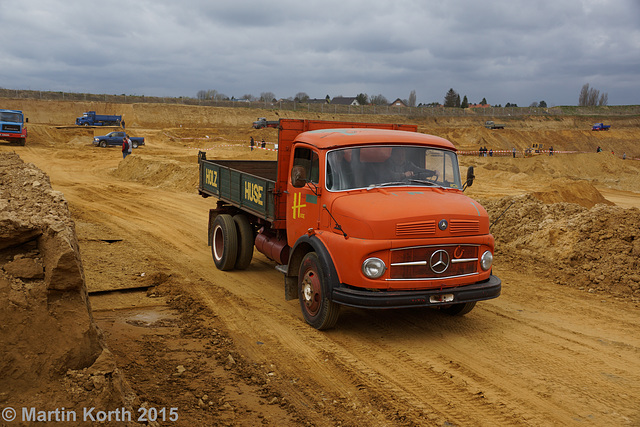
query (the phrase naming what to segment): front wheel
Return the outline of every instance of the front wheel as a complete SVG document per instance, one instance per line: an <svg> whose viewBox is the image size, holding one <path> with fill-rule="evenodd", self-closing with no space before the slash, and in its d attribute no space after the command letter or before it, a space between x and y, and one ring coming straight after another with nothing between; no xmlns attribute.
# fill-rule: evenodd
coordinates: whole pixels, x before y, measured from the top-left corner
<svg viewBox="0 0 640 427"><path fill-rule="evenodd" d="M462 316L468 313L475 307L476 303L475 301L471 302L456 304L451 305L440 308L440 310L452 316Z"/></svg>
<svg viewBox="0 0 640 427"><path fill-rule="evenodd" d="M238 239L235 222L232 216L227 214L220 214L215 219L213 223L213 229L211 241L212 253L213 259L216 266L219 270L225 271L233 269L236 262L238 251Z"/></svg>
<svg viewBox="0 0 640 427"><path fill-rule="evenodd" d="M105 148L107 147L107 145L106 141L101 141L100 143L100 147Z"/></svg>
<svg viewBox="0 0 640 427"><path fill-rule="evenodd" d="M337 322L339 314L339 305L330 300L328 286L326 282L326 276L316 252L309 252L303 259L300 268L298 278L298 292L301 309L305 321L318 330L323 330L333 328Z"/></svg>

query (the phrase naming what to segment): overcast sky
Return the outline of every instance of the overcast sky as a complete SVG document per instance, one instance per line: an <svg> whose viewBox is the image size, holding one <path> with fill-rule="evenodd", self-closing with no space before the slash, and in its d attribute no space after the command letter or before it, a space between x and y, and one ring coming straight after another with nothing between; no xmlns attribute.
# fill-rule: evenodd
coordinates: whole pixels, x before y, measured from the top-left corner
<svg viewBox="0 0 640 427"><path fill-rule="evenodd" d="M0 0L0 88L196 98L198 91L214 89L230 97L271 92L278 98L289 98L302 91L312 98L382 94L391 102L397 98L408 99L411 91L415 89L418 103L442 102L450 87L474 104L485 98L491 105L514 103L523 107L543 100L549 105L577 105L580 89L586 83L608 96L609 105L640 104L640 0L437 0L261 0L128 0L118 1L34 0Z"/></svg>

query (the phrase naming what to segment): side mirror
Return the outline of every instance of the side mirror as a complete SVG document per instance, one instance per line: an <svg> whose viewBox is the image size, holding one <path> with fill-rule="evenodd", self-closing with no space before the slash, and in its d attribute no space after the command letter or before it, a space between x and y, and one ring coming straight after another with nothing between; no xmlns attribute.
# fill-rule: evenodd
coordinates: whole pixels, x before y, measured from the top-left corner
<svg viewBox="0 0 640 427"><path fill-rule="evenodd" d="M463 186L463 192L466 188L471 187L475 178L474 171L474 167L470 166L467 171L467 176L466 181Z"/></svg>
<svg viewBox="0 0 640 427"><path fill-rule="evenodd" d="M307 182L307 174L306 170L303 166L297 165L292 168L291 175L291 182L294 188L301 188L305 186Z"/></svg>

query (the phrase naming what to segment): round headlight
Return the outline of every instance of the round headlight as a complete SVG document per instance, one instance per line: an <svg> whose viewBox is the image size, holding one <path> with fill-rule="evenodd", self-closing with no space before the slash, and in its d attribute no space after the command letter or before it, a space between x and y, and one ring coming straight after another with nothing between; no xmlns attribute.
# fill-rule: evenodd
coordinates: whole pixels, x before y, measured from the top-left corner
<svg viewBox="0 0 640 427"><path fill-rule="evenodd" d="M493 260L493 256L491 252L489 251L485 251L482 256L481 259L481 268L486 271L490 269L492 265Z"/></svg>
<svg viewBox="0 0 640 427"><path fill-rule="evenodd" d="M369 258L363 262L362 267L362 271L367 278L375 279L379 278L386 272L386 267L385 262L378 258Z"/></svg>

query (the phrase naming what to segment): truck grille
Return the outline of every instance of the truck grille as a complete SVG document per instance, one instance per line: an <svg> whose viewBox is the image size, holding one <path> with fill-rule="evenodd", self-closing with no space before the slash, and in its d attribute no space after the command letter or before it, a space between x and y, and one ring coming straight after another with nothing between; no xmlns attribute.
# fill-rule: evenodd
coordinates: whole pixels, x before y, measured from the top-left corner
<svg viewBox="0 0 640 427"><path fill-rule="evenodd" d="M15 132L20 132L20 127L19 125L7 124L3 124L2 126L2 130L4 131Z"/></svg>
<svg viewBox="0 0 640 427"><path fill-rule="evenodd" d="M436 220L430 220L428 221L422 221L406 223L400 223L396 225L396 236L400 237L434 235L436 234ZM449 232L453 234L478 234L480 228L479 221L475 220L451 220L449 224Z"/></svg>
<svg viewBox="0 0 640 427"><path fill-rule="evenodd" d="M415 235L431 235L435 234L436 230L436 222L433 220L429 221L425 221L406 223L401 223L396 225L396 235L400 237Z"/></svg>
<svg viewBox="0 0 640 427"><path fill-rule="evenodd" d="M472 245L457 245L453 246L430 246L405 248L392 250L390 261L390 280L404 280L437 279L475 274L478 262L478 246Z"/></svg>
<svg viewBox="0 0 640 427"><path fill-rule="evenodd" d="M479 221L475 220L451 220L450 223L449 229L452 234L471 233L479 233Z"/></svg>

